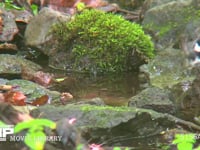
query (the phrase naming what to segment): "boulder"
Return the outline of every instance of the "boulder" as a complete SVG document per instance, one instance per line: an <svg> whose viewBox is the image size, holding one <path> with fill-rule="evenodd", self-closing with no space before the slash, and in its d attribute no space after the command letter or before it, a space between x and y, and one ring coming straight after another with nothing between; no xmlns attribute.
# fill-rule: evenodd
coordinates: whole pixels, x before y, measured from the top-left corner
<svg viewBox="0 0 200 150"><path fill-rule="evenodd" d="M25 80L17 79L13 79L15 80L10 80L6 82L6 84L16 86L18 86L17 90L21 91L22 92L27 96L27 100L25 101L30 102L31 102L36 99L42 96L47 95L49 97L49 101L47 102L51 103L57 101L61 101L59 100L60 98L60 93L56 91L51 91L42 86L39 85L33 82ZM60 103L61 105L61 102Z"/></svg>
<svg viewBox="0 0 200 150"><path fill-rule="evenodd" d="M76 123L74 124L84 132L84 133L93 134L96 132L96 134L100 134L102 136L105 132L104 137L108 138L112 138L111 136L112 131L114 135L118 133L116 129L114 134L114 128L119 128L117 127L125 125L129 128L126 128L128 133L128 129L134 135L148 135L150 132L157 131L159 125L154 122L157 122L153 119L160 118L161 114L151 110L135 108L121 107L100 106L88 105L77 105L69 104L69 105L57 107L48 105L39 107L31 112L32 116L36 116L42 112L43 112L40 117L47 118L51 120L57 121L63 118L76 118ZM145 129L145 124L148 124L149 128L148 130L142 131L142 129Z"/></svg>
<svg viewBox="0 0 200 150"><path fill-rule="evenodd" d="M193 80L189 81L182 82L173 86L174 87L170 90L172 91L178 106L179 106L183 109L189 109L196 110L196 112L199 112L200 100L199 102L200 96L200 74L199 76L200 70L200 64L196 64L191 70L191 72L195 78ZM195 114L196 116L196 113Z"/></svg>
<svg viewBox="0 0 200 150"><path fill-rule="evenodd" d="M172 88L174 84L175 85L181 82L192 81L194 78L195 80L195 75L191 73L187 59L187 58L183 52L184 51L182 51L178 49L169 48L162 51L158 52L156 57L151 61L147 64L144 65L140 67L140 71L148 74L150 79L150 84L154 86L162 88L162 89L167 88Z"/></svg>
<svg viewBox="0 0 200 150"><path fill-rule="evenodd" d="M154 135L160 134L161 131L174 127L176 123L184 124L189 126L190 123L173 116L166 113L159 113L155 111L147 109L143 109L134 107L115 107L105 106L83 105L77 105L69 104L69 105L57 107L48 105L43 106L39 107L31 112L31 114L33 117L39 114L41 118L46 118L51 120L58 121L63 118L76 118L76 121L74 125L78 127L82 131L82 135L88 140L94 140L100 142L104 142L108 144L110 143L114 144L121 144L120 140L123 136L124 139L122 143L128 139L135 138L144 138L151 137ZM192 127L199 128L199 127L192 123ZM114 141L119 138L119 141Z"/></svg>
<svg viewBox="0 0 200 150"><path fill-rule="evenodd" d="M173 0L159 1L146 0L146 10L144 16L143 24L144 28L150 31L156 43L156 47L159 48L167 47L172 46L177 46L179 42L182 35L183 34L187 36L188 41L191 41L198 37L199 28L200 24L200 18L199 20L198 10L200 7L198 4L200 0L176 0L178 1Z"/></svg>
<svg viewBox="0 0 200 150"><path fill-rule="evenodd" d="M15 22L15 17L13 13L7 11L2 8L0 8L0 42L5 42L12 41L14 37L18 32L19 31Z"/></svg>
<svg viewBox="0 0 200 150"><path fill-rule="evenodd" d="M135 96L134 96L130 99L128 104L130 107L134 107L150 109L154 110L158 112L167 113L173 114L175 111L175 106L172 101L173 100L170 91L165 90L155 87L150 87L146 89L145 89Z"/></svg>
<svg viewBox="0 0 200 150"><path fill-rule="evenodd" d="M60 21L68 21L70 17L69 16L65 14L65 15L60 12L44 7L39 13L39 14L32 18L25 31L25 41L26 45L34 47L36 47L42 51L45 54L49 56L50 55L55 51L54 46L53 48L54 44L52 40L49 44L49 42L51 39L50 31L53 25L59 22Z"/></svg>
<svg viewBox="0 0 200 150"><path fill-rule="evenodd" d="M35 63L23 58L23 57L15 55L4 54L0 54L0 74L2 75L6 74L15 75L20 75L24 66L24 68L29 68L30 70L37 71L41 69L41 66L40 66L36 64Z"/></svg>

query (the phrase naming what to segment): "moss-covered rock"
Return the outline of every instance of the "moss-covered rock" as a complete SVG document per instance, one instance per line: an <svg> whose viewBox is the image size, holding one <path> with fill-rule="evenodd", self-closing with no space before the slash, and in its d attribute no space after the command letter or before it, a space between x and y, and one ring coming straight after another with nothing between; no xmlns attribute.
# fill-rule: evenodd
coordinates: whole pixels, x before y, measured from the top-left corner
<svg viewBox="0 0 200 150"><path fill-rule="evenodd" d="M181 35L185 35L188 39L188 40L193 39L193 41L196 37L195 32L199 31L200 21L199 17L200 15L199 6L197 1L195 0L175 0L171 1L169 0L161 1L157 0L155 1L147 1L150 3L147 5L147 9L149 7L145 14L143 22L143 27L151 32L152 35L154 35L153 38L156 42L156 46L160 49L163 47L170 47L178 44L181 37Z"/></svg>
<svg viewBox="0 0 200 150"><path fill-rule="evenodd" d="M0 74L3 75L20 75L24 66L24 68L28 68L31 69L29 70L33 72L37 71L41 69L41 65L40 67L39 65L32 62L20 56L7 54L0 54Z"/></svg>
<svg viewBox="0 0 200 150"><path fill-rule="evenodd" d="M175 85L182 82L193 81L195 77L195 76L191 74L189 69L186 57L183 52L183 51L177 49L169 48L170 49L166 49L163 51L158 52L156 57L150 62L146 65L146 64L140 67L141 72L145 72L149 75L151 84L152 85L156 87L158 87L162 89L168 88L172 88Z"/></svg>
<svg viewBox="0 0 200 150"><path fill-rule="evenodd" d="M69 53L70 64L67 65L70 66L75 70L84 71L111 72L118 72L130 70L138 68L141 64L145 63L148 59L153 57L153 53L154 47L150 37L144 33L141 26L137 24L127 21L123 18L121 16L96 10L84 10L82 13L77 15L69 22L60 23L55 26L52 33L54 34L55 39L59 41L59 45L58 45L61 50L66 49Z"/></svg>

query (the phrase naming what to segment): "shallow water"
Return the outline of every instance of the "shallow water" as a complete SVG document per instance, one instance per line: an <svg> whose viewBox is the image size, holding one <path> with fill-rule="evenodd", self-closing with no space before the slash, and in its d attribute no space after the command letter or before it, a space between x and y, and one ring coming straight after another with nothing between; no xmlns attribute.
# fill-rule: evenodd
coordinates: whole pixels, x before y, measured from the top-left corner
<svg viewBox="0 0 200 150"><path fill-rule="evenodd" d="M54 71L50 71L55 73L53 74L58 77L67 77L66 81L64 81L58 85L54 87L57 90L61 92L70 92L74 95L76 99L81 100L85 100L94 98L98 97L102 99L107 105L116 106L126 105L130 97L134 96L139 90L139 85L138 74L136 73L131 73L111 75L107 75L95 76L91 74L85 74L69 73L65 73L61 71Z"/></svg>

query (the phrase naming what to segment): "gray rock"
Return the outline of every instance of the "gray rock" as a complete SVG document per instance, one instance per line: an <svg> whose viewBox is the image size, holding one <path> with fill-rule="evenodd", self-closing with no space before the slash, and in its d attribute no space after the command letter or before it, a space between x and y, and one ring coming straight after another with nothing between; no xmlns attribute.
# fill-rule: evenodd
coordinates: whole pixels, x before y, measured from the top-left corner
<svg viewBox="0 0 200 150"><path fill-rule="evenodd" d="M118 137L124 137L128 138L139 137L141 138L150 137L154 135L160 134L161 131L165 130L170 127L173 128L176 122L181 122L183 121L171 115L164 113L166 114L159 113L152 110L132 107L115 107L105 106L83 105L75 105L69 104L71 105L62 106L58 107L47 105L39 107L31 112L31 115L36 116L40 113L40 117L45 118L52 120L57 121L63 118L76 118L76 121L74 125L78 127L83 133L82 135L89 135L90 140L93 139L104 142L109 141Z"/></svg>
<svg viewBox="0 0 200 150"><path fill-rule="evenodd" d="M130 108L131 107L134 107L150 109L160 112L164 113L168 113L173 114L175 111L175 107L173 103L172 104L172 99L171 95L169 91L154 87L151 87L144 90L135 96L134 96L130 99L128 104Z"/></svg>
<svg viewBox="0 0 200 150"><path fill-rule="evenodd" d="M181 82L190 81L192 81L195 77L196 76L192 75L190 70L189 69L189 65L186 57L182 51L178 49L169 48L162 51L158 52L156 57L151 61L147 64L140 67L141 72L144 72L148 74L149 76L151 85L162 88L172 88L174 84L175 85Z"/></svg>
<svg viewBox="0 0 200 150"><path fill-rule="evenodd" d="M2 31L0 34L0 41L3 42L7 42L13 40L14 37L18 32L19 31L15 22L15 18L14 14L13 14L10 12L3 10L5 9L0 8L0 13L1 11L0 17L1 17L3 22Z"/></svg>
<svg viewBox="0 0 200 150"><path fill-rule="evenodd" d="M199 110L200 100L199 102L200 96L200 78L199 74L200 72L200 64L195 64L197 65L193 67L191 71L193 75L194 76L195 76L194 80L182 82L173 86L174 87L170 90L172 91L175 98L176 98L175 100L177 104L178 107L179 105L182 109L189 108L193 108L191 109L196 110L195 115L198 114Z"/></svg>
<svg viewBox="0 0 200 150"><path fill-rule="evenodd" d="M25 80L18 79L12 80L11 80L7 82L6 83L6 84L11 85L17 86L20 87L15 90L18 90L24 93L27 97L27 101L30 102L31 102L36 99L42 96L47 95L49 96L49 102L58 101L59 101L60 95L60 93L56 91L51 91L42 86L39 85L33 82Z"/></svg>
<svg viewBox="0 0 200 150"><path fill-rule="evenodd" d="M43 8L39 13L38 15L33 18L27 26L25 33L25 39L26 45L36 47L42 51L47 55L49 56L50 55L53 53L54 49L53 47L54 43L49 43L49 42L51 39L50 31L52 26L60 21L68 21L70 17L61 13L57 11L55 11L49 8Z"/></svg>
<svg viewBox="0 0 200 150"><path fill-rule="evenodd" d="M144 14L143 26L147 27L151 32L156 43L156 47L159 49L165 47L170 47L175 45L180 42L179 41L181 37L179 37L183 34L187 36L188 40L194 40L194 37L198 37L197 28L199 32L200 20L197 13L200 6L198 4L197 6L198 2L197 0L181 0L173 1L167 0L163 2L162 0L162 2L158 0L157 1L147 0L146 3L147 3L145 15Z"/></svg>
<svg viewBox="0 0 200 150"><path fill-rule="evenodd" d="M41 69L41 66L38 65L30 61L25 59L22 57L15 55L4 54L0 54L0 74L8 74L13 75L11 74L20 75L23 67L28 68L31 70L33 70L37 71Z"/></svg>

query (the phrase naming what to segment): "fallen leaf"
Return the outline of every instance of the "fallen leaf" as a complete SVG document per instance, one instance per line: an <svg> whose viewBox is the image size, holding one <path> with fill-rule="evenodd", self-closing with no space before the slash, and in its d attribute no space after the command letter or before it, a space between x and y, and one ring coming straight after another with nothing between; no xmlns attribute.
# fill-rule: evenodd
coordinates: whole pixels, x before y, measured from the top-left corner
<svg viewBox="0 0 200 150"><path fill-rule="evenodd" d="M64 81L67 77L62 77L64 78L56 78L55 80L56 82L60 82Z"/></svg>
<svg viewBox="0 0 200 150"><path fill-rule="evenodd" d="M38 106L43 105L47 103L49 99L49 96L48 95L44 95L36 99L31 103L29 104L36 106Z"/></svg>
<svg viewBox="0 0 200 150"><path fill-rule="evenodd" d="M11 85L0 85L0 90L6 90L4 91L11 90L12 90L13 86Z"/></svg>
<svg viewBox="0 0 200 150"><path fill-rule="evenodd" d="M18 91L9 91L5 93L4 94L5 102L6 102L10 103L14 105L23 106L27 104L25 102L26 98L26 97L22 92Z"/></svg>
<svg viewBox="0 0 200 150"><path fill-rule="evenodd" d="M73 95L67 92L63 92L65 93L62 93L60 99L63 105L67 104L65 103L67 102L71 99L73 99Z"/></svg>

